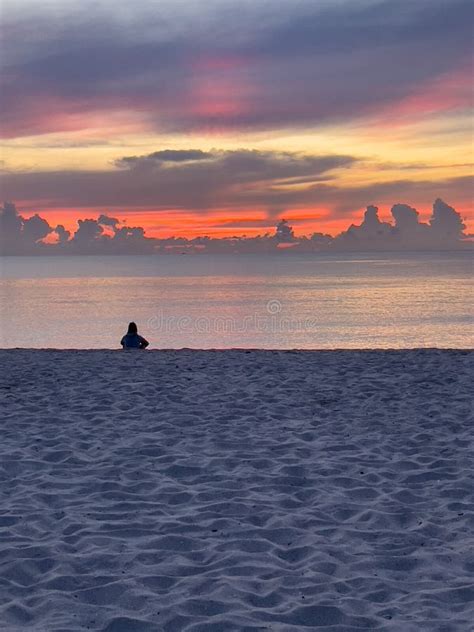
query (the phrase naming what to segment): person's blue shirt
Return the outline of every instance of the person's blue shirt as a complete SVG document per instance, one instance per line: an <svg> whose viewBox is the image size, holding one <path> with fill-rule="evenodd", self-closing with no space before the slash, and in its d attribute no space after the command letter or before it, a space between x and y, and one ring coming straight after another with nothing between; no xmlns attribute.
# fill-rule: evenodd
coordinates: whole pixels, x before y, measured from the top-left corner
<svg viewBox="0 0 474 632"><path fill-rule="evenodd" d="M149 345L148 341L137 333L128 333L124 335L121 341L121 344L124 349L128 348L145 349Z"/></svg>

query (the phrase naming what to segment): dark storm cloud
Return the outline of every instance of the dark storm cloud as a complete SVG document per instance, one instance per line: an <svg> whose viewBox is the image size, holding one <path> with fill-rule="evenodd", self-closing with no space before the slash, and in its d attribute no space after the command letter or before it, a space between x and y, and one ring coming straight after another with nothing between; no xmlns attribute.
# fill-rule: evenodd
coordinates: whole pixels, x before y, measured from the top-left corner
<svg viewBox="0 0 474 632"><path fill-rule="evenodd" d="M116 166L127 168L155 167L162 163L170 163L191 162L213 158L214 154L200 150L192 150L165 150L157 151L145 156L131 156L120 158L115 162Z"/></svg>
<svg viewBox="0 0 474 632"><path fill-rule="evenodd" d="M76 125L86 124L87 111L123 109L136 111L158 130L181 130L215 126L224 127L269 128L315 124L360 116L412 94L426 82L467 65L471 49L473 6L471 0L420 0L340 2L295 2L286 0L275 5L262 2L201 5L197 16L185 2L178 9L166 3L142 3L131 19L119 19L115 4L107 3L96 9L74 7L49 16L46 4L40 14L12 8L5 12L3 42L2 130L5 135L50 131L64 128L64 113L77 115ZM211 107L224 98L226 107Z"/></svg>
<svg viewBox="0 0 474 632"><path fill-rule="evenodd" d="M116 161L116 167L107 171L5 172L0 180L3 196L8 199L20 199L35 205L44 201L45 206L70 208L109 207L136 209L151 208L156 211L174 209L204 213L217 210L264 209L269 218L277 219L286 208L330 208L332 218L342 218L374 200L387 204L396 201L404 203L407 199L420 206L433 197L462 200L471 199L474 178L466 176L436 181L407 179L387 182L382 181L359 186L344 186L343 179L337 184L333 177L335 169L349 169L357 160L349 156L316 156L285 152L281 153L244 150L229 151L215 150L207 152L190 149L178 151L185 160L163 160L171 150L162 150L145 155L121 158ZM101 223L116 229L119 223L112 217Z"/></svg>
<svg viewBox="0 0 474 632"><path fill-rule="evenodd" d="M200 150L194 150L163 150L154 152L146 158L160 162L181 162L203 160L213 157L213 153Z"/></svg>
<svg viewBox="0 0 474 632"><path fill-rule="evenodd" d="M350 156L316 156L285 152L269 152L246 150L201 152L197 150L185 150L178 152L164 150L141 156L120 158L116 162L116 168L108 171L73 171L5 173L2 178L2 192L7 199L38 200L54 200L54 205L72 207L114 206L151 207L155 209L183 208L204 210L252 204L272 205L281 201L298 203L313 198L311 191L292 189L286 192L278 189L282 184L303 178L308 182L331 181L331 170L339 168L349 168L356 160ZM187 160L175 160L178 156Z"/></svg>

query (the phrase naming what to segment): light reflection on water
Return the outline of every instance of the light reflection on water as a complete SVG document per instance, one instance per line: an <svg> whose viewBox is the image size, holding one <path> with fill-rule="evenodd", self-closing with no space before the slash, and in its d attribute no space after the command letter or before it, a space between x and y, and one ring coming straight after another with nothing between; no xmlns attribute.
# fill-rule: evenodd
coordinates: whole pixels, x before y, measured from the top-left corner
<svg viewBox="0 0 474 632"><path fill-rule="evenodd" d="M153 347L227 348L231 347L288 348L335 348L472 347L472 257L467 253L321 256L307 255L249 256L67 257L3 257L0 262L0 347L116 348L129 320L135 320Z"/></svg>

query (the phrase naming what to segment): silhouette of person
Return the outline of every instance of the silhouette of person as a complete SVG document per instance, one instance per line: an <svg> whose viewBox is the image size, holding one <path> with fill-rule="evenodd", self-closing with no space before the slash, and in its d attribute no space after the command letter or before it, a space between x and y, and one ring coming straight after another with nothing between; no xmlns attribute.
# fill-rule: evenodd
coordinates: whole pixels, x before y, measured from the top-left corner
<svg viewBox="0 0 474 632"><path fill-rule="evenodd" d="M121 340L121 344L124 349L128 349L132 348L139 349L144 349L150 344L147 340L138 334L137 325L133 322L129 322L127 334L123 336Z"/></svg>

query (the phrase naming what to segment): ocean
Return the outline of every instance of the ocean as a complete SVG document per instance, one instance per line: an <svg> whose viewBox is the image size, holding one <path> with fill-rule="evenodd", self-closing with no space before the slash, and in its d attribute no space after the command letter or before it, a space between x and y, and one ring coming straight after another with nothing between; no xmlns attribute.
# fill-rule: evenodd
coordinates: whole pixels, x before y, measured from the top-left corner
<svg viewBox="0 0 474 632"><path fill-rule="evenodd" d="M402 348L424 347L461 348L473 347L473 255L467 252L304 255L283 252L275 255L207 255L0 257L0 348L117 348L130 320L137 322L140 333L150 341L150 348L271 348L275 349Z"/></svg>

